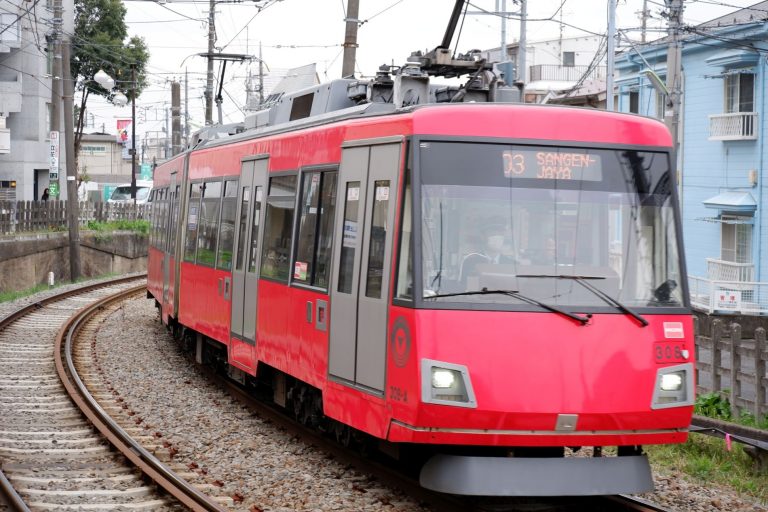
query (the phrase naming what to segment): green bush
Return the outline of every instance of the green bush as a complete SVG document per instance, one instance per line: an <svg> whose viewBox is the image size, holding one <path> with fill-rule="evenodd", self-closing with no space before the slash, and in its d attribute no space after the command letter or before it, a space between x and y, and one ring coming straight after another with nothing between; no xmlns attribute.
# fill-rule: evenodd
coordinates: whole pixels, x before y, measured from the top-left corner
<svg viewBox="0 0 768 512"><path fill-rule="evenodd" d="M139 233L145 235L149 233L150 223L146 220L118 220L114 221L104 222L89 221L86 229L99 232L124 231L129 231Z"/></svg>

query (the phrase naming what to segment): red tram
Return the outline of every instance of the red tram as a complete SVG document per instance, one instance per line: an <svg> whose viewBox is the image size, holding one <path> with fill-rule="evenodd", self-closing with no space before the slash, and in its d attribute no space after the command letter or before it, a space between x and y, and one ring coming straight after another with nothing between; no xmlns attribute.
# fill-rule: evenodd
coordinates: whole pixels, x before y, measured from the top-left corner
<svg viewBox="0 0 768 512"><path fill-rule="evenodd" d="M642 445L685 442L694 398L693 338L669 131L654 119L587 109L517 104L450 103L321 116L268 126L201 144L155 168L148 292L160 308L162 321L192 339L199 358L218 359L234 377L270 384L275 401L309 422L328 421L341 438L361 431L392 447L429 446L434 454L421 469L422 485L439 491L471 495L574 495L648 491L653 485ZM593 447L593 457L563 457L565 447Z"/></svg>

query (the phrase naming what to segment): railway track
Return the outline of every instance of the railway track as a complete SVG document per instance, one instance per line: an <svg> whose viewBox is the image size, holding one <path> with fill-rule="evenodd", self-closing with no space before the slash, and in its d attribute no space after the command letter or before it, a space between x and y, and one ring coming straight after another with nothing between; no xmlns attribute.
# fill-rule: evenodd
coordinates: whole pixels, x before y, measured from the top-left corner
<svg viewBox="0 0 768 512"><path fill-rule="evenodd" d="M87 333L88 319L113 303L133 294L144 293L144 280L143 276L119 279L62 293L23 308L0 320L0 462L0 488L7 504L13 510L222 510L219 504L188 484L133 440L128 433L116 425L90 395L74 367L74 359L87 359L87 347L79 346L77 358L72 356L72 343L83 329ZM83 376L84 380L93 380L90 373Z"/></svg>

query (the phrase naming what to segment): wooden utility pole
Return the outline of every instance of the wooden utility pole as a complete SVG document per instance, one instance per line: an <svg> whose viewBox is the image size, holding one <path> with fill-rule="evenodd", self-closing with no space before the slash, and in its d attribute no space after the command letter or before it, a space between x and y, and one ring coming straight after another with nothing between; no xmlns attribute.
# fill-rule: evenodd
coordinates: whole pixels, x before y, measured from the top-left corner
<svg viewBox="0 0 768 512"><path fill-rule="evenodd" d="M61 43L63 71L63 110L65 125L66 166L67 198L67 205L66 209L69 237L70 278L73 283L80 277L81 272L79 229L79 202L77 180L77 169L75 168L74 117L73 101L74 91L73 81L71 76L70 57L71 44L68 37Z"/></svg>
<svg viewBox="0 0 768 512"><path fill-rule="evenodd" d="M348 0L347 7L345 37L343 53L343 57L342 78L349 78L354 77L357 42L357 37L359 18L359 0Z"/></svg>

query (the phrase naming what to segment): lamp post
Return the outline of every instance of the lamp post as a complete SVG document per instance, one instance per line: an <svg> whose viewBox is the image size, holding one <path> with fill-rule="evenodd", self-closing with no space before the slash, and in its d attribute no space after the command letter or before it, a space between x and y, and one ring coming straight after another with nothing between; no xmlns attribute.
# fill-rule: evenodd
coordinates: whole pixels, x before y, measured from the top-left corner
<svg viewBox="0 0 768 512"><path fill-rule="evenodd" d="M135 65L131 64L131 85L132 91L131 104L132 108L131 119L131 147L129 150L131 157L131 195L134 205L136 204L136 149L135 141L136 137L135 128L135 121L136 117L135 112L136 70ZM102 70L100 70L93 76L97 83L110 92L115 86L115 80ZM113 104L119 107L124 107L127 103L127 98L123 93L117 92L112 99Z"/></svg>

